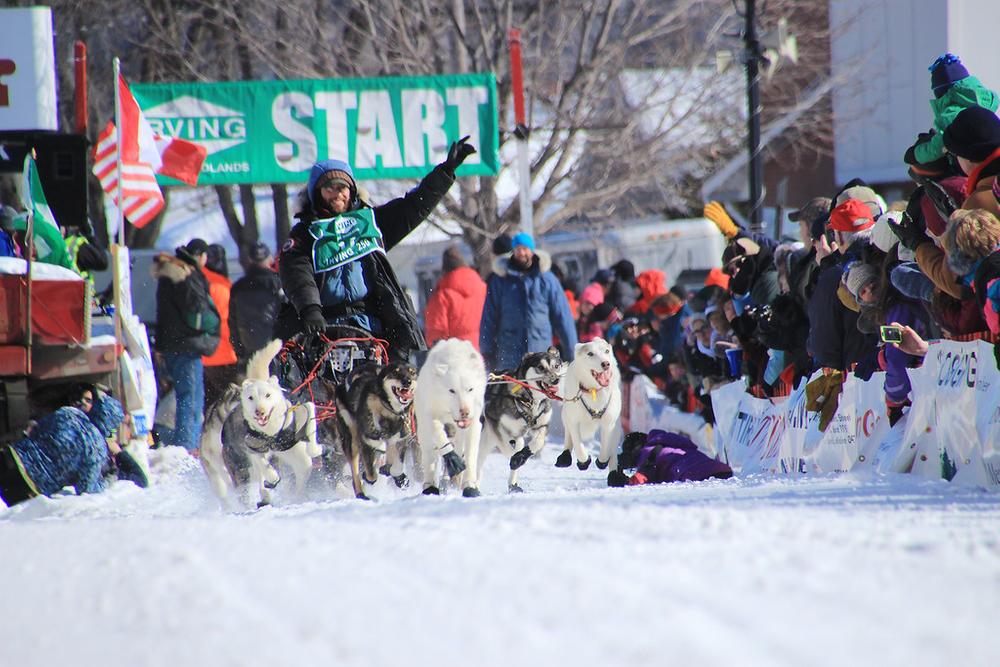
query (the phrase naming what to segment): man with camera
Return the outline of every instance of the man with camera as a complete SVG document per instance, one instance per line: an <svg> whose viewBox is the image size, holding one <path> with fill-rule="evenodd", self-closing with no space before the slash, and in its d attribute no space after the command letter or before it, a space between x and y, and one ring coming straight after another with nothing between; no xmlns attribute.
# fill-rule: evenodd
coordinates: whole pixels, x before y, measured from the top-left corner
<svg viewBox="0 0 1000 667"><path fill-rule="evenodd" d="M817 366L826 369L848 371L854 369L861 378L867 378L876 369L877 337L860 332L857 326L858 313L845 306L838 295L845 264L861 257L870 237L880 205L876 193L866 186L848 187L837 197L837 205L830 213L829 229L834 232L832 244L823 234L814 245L821 272L808 305L810 328L808 348Z"/></svg>

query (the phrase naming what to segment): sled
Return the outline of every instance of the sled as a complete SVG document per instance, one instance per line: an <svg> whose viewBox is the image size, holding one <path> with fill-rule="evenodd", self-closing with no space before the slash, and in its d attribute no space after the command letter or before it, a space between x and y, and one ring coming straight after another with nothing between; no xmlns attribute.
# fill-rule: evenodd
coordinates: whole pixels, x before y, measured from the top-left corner
<svg viewBox="0 0 1000 667"><path fill-rule="evenodd" d="M347 325L332 325L327 327L326 332L317 335L297 334L286 342L272 363L271 370L293 402L310 401L315 404L317 422L329 419L336 415L336 391L341 388L348 389L347 384L352 371L365 365L384 366L388 361L388 343L363 329Z"/></svg>

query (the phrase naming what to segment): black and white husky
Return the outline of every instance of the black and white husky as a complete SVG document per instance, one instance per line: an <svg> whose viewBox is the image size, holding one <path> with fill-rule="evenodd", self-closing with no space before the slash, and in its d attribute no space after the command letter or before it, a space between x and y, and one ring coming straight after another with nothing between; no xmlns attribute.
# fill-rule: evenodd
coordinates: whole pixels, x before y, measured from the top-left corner
<svg viewBox="0 0 1000 667"><path fill-rule="evenodd" d="M374 485L383 458L382 470L388 473L401 488L408 482L402 468L405 450L413 444L414 438L411 409L417 373L413 366L403 363L391 363L385 366L365 365L352 372L343 388L338 391L337 403L338 439L350 465L353 489L356 497L366 498L362 482Z"/></svg>
<svg viewBox="0 0 1000 667"><path fill-rule="evenodd" d="M565 366L558 349L554 346L543 352L525 354L516 370L507 374L522 384L506 382L489 385L486 390L486 402L484 412L484 427L481 443L479 465L479 479L487 454L498 449L510 461L509 491L518 493L522 490L517 481L519 469L532 456L541 451L545 444L552 413L551 397L555 395Z"/></svg>

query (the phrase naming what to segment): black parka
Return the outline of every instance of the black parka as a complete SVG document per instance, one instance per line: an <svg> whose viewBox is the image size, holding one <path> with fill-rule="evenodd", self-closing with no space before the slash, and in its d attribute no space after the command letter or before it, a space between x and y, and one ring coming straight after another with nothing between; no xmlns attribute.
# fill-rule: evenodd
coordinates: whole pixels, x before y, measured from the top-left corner
<svg viewBox="0 0 1000 667"><path fill-rule="evenodd" d="M220 320L218 312L209 294L208 284L196 261L183 248L179 248L175 257L163 252L157 256L151 269L152 275L158 279L156 298L157 305L156 344L157 350L164 353L181 353L202 356L211 355L216 349L220 341Z"/></svg>
<svg viewBox="0 0 1000 667"><path fill-rule="evenodd" d="M284 300L280 278L276 272L265 267L251 266L243 277L236 281L231 288L229 307L229 323L230 341L238 358L242 360L247 359L255 352L265 347L275 336L274 329L280 308Z"/></svg>
<svg viewBox="0 0 1000 667"><path fill-rule="evenodd" d="M388 341L391 354L405 359L411 352L427 349L412 302L402 289L385 253L375 252L354 261L361 262L368 295L360 306L364 312L377 319L382 329L380 335ZM288 337L301 329L297 316L306 308L313 305L321 306L319 283L312 262L313 239L309 232L309 225L317 218L308 207L297 216L300 220L293 228L279 258L279 272L285 293L293 307L282 309L278 331L282 337ZM389 251L426 219L444 196L454 181L454 173L440 164L424 177L417 187L401 197L374 208L375 220L382 234L384 249ZM328 322L344 315L344 311L326 306L323 312ZM356 208L366 206L357 200Z"/></svg>

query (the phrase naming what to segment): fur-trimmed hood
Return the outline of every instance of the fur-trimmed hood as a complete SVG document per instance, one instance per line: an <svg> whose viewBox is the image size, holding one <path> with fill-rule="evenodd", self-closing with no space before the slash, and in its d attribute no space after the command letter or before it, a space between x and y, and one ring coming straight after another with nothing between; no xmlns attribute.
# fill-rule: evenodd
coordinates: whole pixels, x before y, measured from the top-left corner
<svg viewBox="0 0 1000 667"><path fill-rule="evenodd" d="M537 249L533 251L534 253L534 258L529 271L542 273L550 271L552 266L552 260L550 254L543 250ZM507 254L494 259L492 269L499 276L504 277L512 270L510 264L511 256Z"/></svg>
<svg viewBox="0 0 1000 667"><path fill-rule="evenodd" d="M167 278L177 285L182 282L190 276L196 269L195 265L180 257L175 256L168 253L159 253L150 268L150 273L154 279Z"/></svg>

